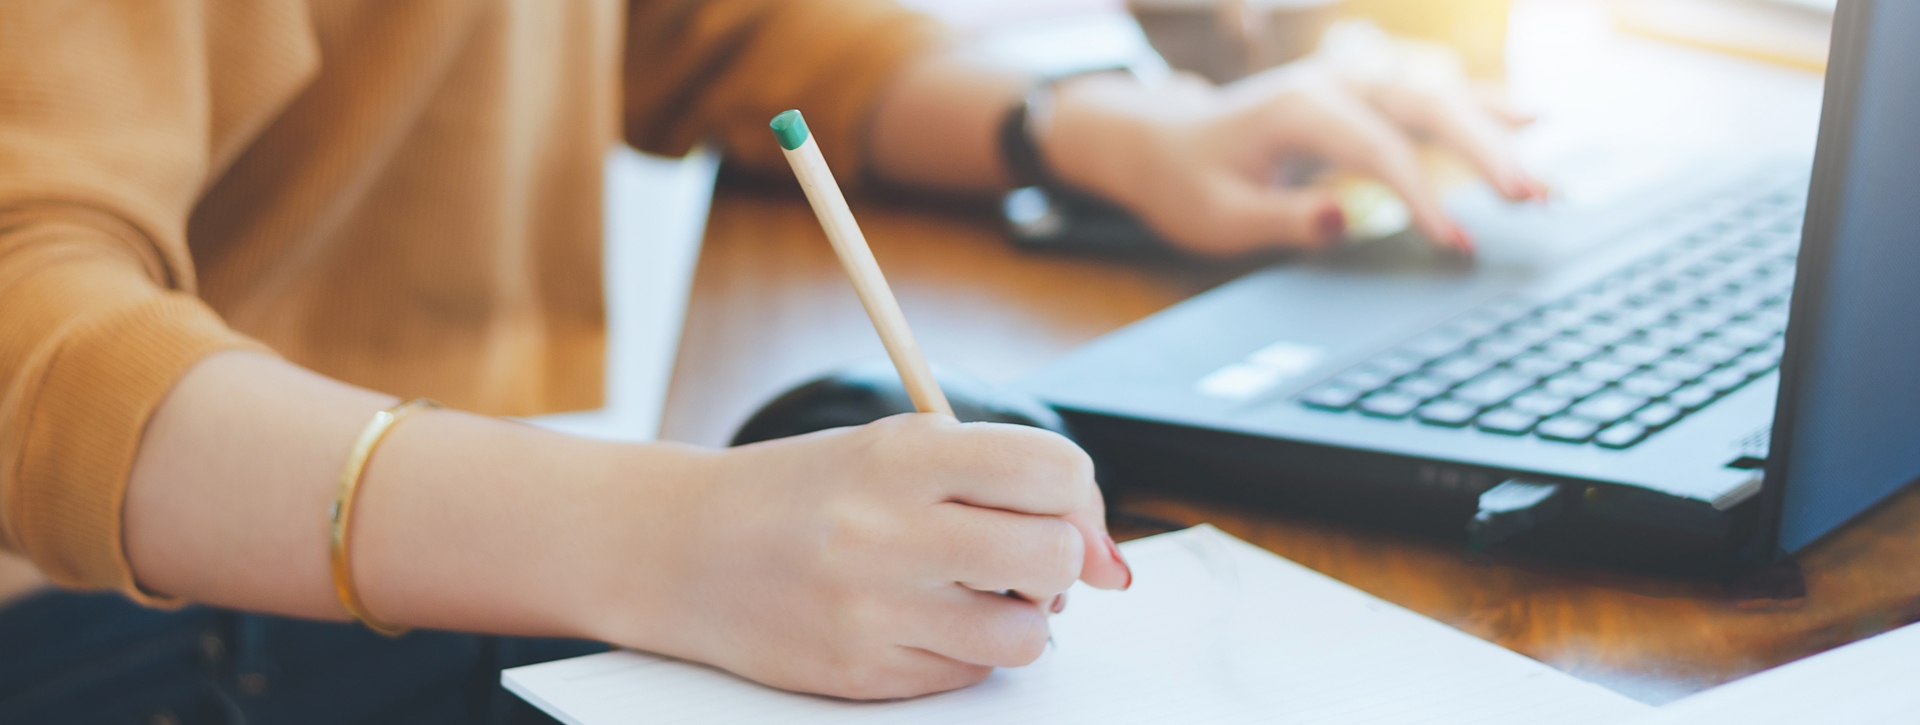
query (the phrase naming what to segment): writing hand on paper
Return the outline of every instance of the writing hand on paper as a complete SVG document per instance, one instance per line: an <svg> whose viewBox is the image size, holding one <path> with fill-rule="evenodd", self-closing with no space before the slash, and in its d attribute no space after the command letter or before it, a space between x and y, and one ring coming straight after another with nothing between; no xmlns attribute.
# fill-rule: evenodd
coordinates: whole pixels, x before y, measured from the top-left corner
<svg viewBox="0 0 1920 725"><path fill-rule="evenodd" d="M1036 130L1045 159L1061 180L1126 206L1177 247L1204 255L1232 255L1270 247L1321 248L1340 240L1347 222L1340 203L1330 190L1280 184L1288 160L1317 159L1381 180L1404 200L1418 229L1440 244L1471 252L1471 241L1445 214L1437 193L1417 163L1413 136L1431 138L1462 155L1504 196L1512 200L1544 198L1544 188L1523 170L1506 142L1508 130L1529 120L1458 77L1403 76L1344 72L1322 59L1283 66L1218 87L1195 76L1180 75L1151 86L1111 73L1068 80L1058 87L1052 113Z"/></svg>
<svg viewBox="0 0 1920 725"><path fill-rule="evenodd" d="M1068 440L1037 428L983 423L961 424L945 416L909 413L873 423L745 446L714 454L711 483L690 491L671 536L654 538L676 548L678 565L664 581L647 583L644 610L665 621L634 624L668 629L617 642L712 664L775 687L861 699L910 696L961 687L984 679L995 666L1023 666L1039 656L1048 642L1047 614L1076 578L1102 588L1124 588L1132 579L1105 530L1102 501L1088 457Z"/></svg>

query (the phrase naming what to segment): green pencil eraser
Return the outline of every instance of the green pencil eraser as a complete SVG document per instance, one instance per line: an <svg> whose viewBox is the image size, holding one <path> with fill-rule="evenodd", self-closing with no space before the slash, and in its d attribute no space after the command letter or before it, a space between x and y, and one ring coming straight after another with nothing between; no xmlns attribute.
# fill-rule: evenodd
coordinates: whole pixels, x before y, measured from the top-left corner
<svg viewBox="0 0 1920 725"><path fill-rule="evenodd" d="M782 147L787 150L797 149L808 137L809 131L802 115L798 110L787 110L776 115L772 120L770 125Z"/></svg>

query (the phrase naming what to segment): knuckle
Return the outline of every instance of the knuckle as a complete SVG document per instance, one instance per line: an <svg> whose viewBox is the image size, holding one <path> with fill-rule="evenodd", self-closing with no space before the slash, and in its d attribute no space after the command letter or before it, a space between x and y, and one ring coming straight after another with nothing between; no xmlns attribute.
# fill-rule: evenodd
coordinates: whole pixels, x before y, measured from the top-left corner
<svg viewBox="0 0 1920 725"><path fill-rule="evenodd" d="M1033 429L1025 438L1026 453L1032 462L1044 465L1048 469L1045 473L1050 477L1073 477L1091 469L1090 461L1083 450L1063 436L1047 431Z"/></svg>
<svg viewBox="0 0 1920 725"><path fill-rule="evenodd" d="M1069 443L1065 453L1067 469L1064 474L1066 478L1084 486L1091 486L1095 479L1095 465L1089 453L1076 445Z"/></svg>
<svg viewBox="0 0 1920 725"><path fill-rule="evenodd" d="M1061 465L1079 452L1079 448L1063 437L1042 429L1010 425L997 425L986 430L988 447L994 454L987 458L1009 472L1038 477L1055 477L1062 473Z"/></svg>
<svg viewBox="0 0 1920 725"><path fill-rule="evenodd" d="M879 419L858 428L867 435L874 444L895 451L911 451L928 444L930 440L940 435L943 430L941 416L910 413L902 413Z"/></svg>
<svg viewBox="0 0 1920 725"><path fill-rule="evenodd" d="M894 416L870 423L860 429L866 436L861 440L859 452L869 478L892 487L902 481L923 480L916 473L924 470L927 461L938 457L939 452L956 444L947 431L939 427L937 422L927 419L937 417L907 414Z"/></svg>
<svg viewBox="0 0 1920 725"><path fill-rule="evenodd" d="M1066 590L1078 578L1084 558L1084 542L1078 529L1066 522L1057 520L1048 522L1053 531L1044 557L1040 559L1048 567L1043 579L1051 593Z"/></svg>
<svg viewBox="0 0 1920 725"><path fill-rule="evenodd" d="M909 424L905 416L895 415L874 420L857 428L868 436L879 437L897 433L907 429Z"/></svg>
<svg viewBox="0 0 1920 725"><path fill-rule="evenodd" d="M1022 471L1028 485L1047 492L1061 513L1077 508L1088 500L1094 484L1094 465L1089 455L1077 446L1056 435L1042 440Z"/></svg>
<svg viewBox="0 0 1920 725"><path fill-rule="evenodd" d="M1009 581L1017 581L1019 589L1025 595L1048 597L1068 589L1079 577L1084 560L1084 540L1076 527L1060 518L1021 522L1022 532L1018 538L1008 537L1007 542L991 554L991 566Z"/></svg>
<svg viewBox="0 0 1920 725"><path fill-rule="evenodd" d="M1003 666L1017 667L1030 664L1039 658L1044 653L1049 641L1049 629L1045 618L1036 615L1024 617L1012 637L1006 652L1006 659Z"/></svg>

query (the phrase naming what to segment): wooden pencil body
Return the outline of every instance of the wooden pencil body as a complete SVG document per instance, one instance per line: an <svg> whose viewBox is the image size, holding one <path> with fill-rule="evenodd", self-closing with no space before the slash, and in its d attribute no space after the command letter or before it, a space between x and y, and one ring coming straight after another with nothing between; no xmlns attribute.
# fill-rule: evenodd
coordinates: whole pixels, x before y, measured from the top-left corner
<svg viewBox="0 0 1920 725"><path fill-rule="evenodd" d="M783 150L828 238L897 370L917 411L954 415L916 342L895 299L813 137L809 135L798 148Z"/></svg>

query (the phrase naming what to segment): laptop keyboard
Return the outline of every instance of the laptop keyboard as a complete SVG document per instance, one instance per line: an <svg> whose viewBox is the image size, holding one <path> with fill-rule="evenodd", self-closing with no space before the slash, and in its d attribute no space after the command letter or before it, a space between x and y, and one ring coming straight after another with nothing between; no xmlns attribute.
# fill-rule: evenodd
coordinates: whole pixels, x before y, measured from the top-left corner
<svg viewBox="0 0 1920 725"><path fill-rule="evenodd" d="M1617 273L1561 299L1544 304L1499 299L1299 393L1297 402L1312 409L1389 419L1412 419L1422 424L1618 449L1628 448L1779 366L1804 212L1804 187L1781 190L1707 216L1696 229Z"/></svg>

